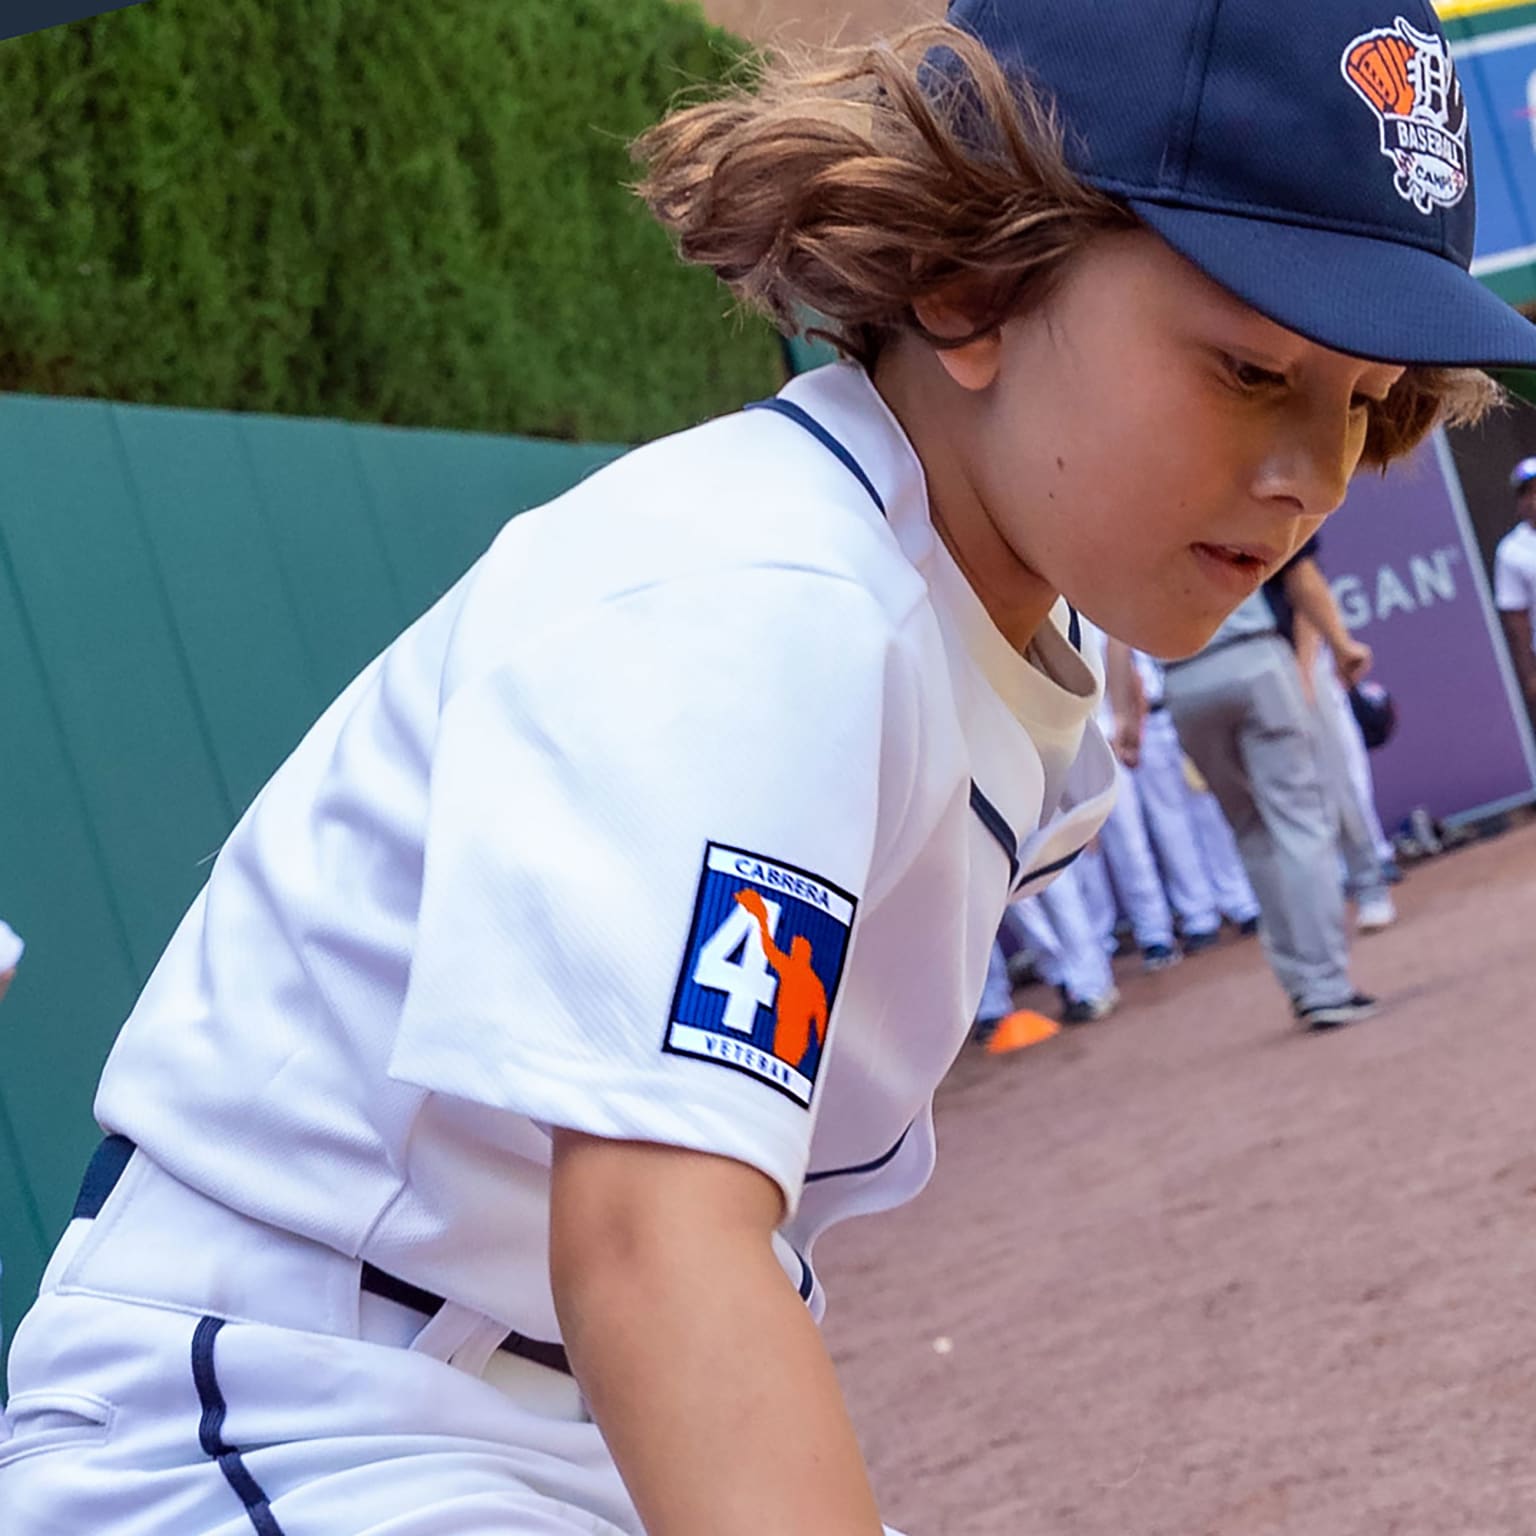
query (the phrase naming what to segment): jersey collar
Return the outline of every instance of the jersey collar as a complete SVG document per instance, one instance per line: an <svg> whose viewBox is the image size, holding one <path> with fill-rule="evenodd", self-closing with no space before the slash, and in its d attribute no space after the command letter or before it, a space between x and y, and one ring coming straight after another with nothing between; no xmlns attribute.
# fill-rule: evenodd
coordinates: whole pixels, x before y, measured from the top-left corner
<svg viewBox="0 0 1536 1536"><path fill-rule="evenodd" d="M924 469L907 435L862 368L844 361L796 377L780 394L811 414L849 450L879 493L892 531L905 556L924 576L935 604L962 639L965 649L1012 714L1029 727L1069 732L1079 729L1096 707L1103 685L1098 657L1081 655L1068 641L1069 609L1061 600L1031 647L1035 661L1020 654L1004 637L932 526Z"/></svg>

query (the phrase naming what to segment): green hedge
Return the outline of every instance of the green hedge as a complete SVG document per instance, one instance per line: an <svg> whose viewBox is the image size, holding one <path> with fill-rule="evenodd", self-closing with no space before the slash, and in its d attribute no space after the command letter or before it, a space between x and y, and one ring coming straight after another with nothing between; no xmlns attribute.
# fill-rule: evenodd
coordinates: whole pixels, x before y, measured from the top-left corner
<svg viewBox="0 0 1536 1536"><path fill-rule="evenodd" d="M625 143L680 91L736 67L743 46L675 0L157 0L0 46L0 389L587 439L632 441L694 421L773 388L780 368L777 340L762 323L733 316L729 297L708 274L684 269L623 183L632 173Z"/></svg>

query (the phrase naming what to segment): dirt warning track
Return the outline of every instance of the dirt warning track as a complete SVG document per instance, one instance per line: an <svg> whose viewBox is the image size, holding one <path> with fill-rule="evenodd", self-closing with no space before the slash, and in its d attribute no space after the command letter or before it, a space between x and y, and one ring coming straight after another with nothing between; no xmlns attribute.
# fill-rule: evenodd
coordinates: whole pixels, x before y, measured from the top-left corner
<svg viewBox="0 0 1536 1536"><path fill-rule="evenodd" d="M1379 1018L1327 1036L1298 1035L1254 941L1234 941L1158 976L1124 975L1121 1013L1002 1059L968 1050L939 1096L939 1173L914 1207L834 1231L817 1253L832 1299L827 1328L889 1523L914 1536L1536 1536L1536 915L1536 824L1422 867L1398 891L1399 925L1357 945L1357 979L1386 1002Z"/></svg>

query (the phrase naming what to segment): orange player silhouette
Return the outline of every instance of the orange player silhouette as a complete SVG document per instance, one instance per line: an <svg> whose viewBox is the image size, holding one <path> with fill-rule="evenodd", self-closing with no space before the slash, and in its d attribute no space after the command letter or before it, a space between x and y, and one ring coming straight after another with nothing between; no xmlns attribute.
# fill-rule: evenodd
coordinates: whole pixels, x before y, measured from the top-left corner
<svg viewBox="0 0 1536 1536"><path fill-rule="evenodd" d="M828 1017L826 992L812 967L812 945L803 935L794 936L788 955L773 943L763 900L756 891L744 889L737 892L734 900L756 920L765 956L778 977L775 1010L774 1056L798 1068L809 1048L813 1029L818 1045L824 1038Z"/></svg>

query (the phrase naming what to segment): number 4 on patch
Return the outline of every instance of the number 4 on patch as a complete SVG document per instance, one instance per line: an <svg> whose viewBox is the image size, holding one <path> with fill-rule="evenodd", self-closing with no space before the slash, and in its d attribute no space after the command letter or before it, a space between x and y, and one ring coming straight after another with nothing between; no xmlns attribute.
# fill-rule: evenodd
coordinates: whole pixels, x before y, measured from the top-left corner
<svg viewBox="0 0 1536 1536"><path fill-rule="evenodd" d="M753 1032L759 1007L772 1007L779 981L768 965L756 921L742 905L732 902L729 913L700 949L691 980L697 985L726 994L727 1001L721 1021L724 1027L749 1036ZM765 910L770 937L775 936L782 909L778 903L764 898L762 905Z"/></svg>

